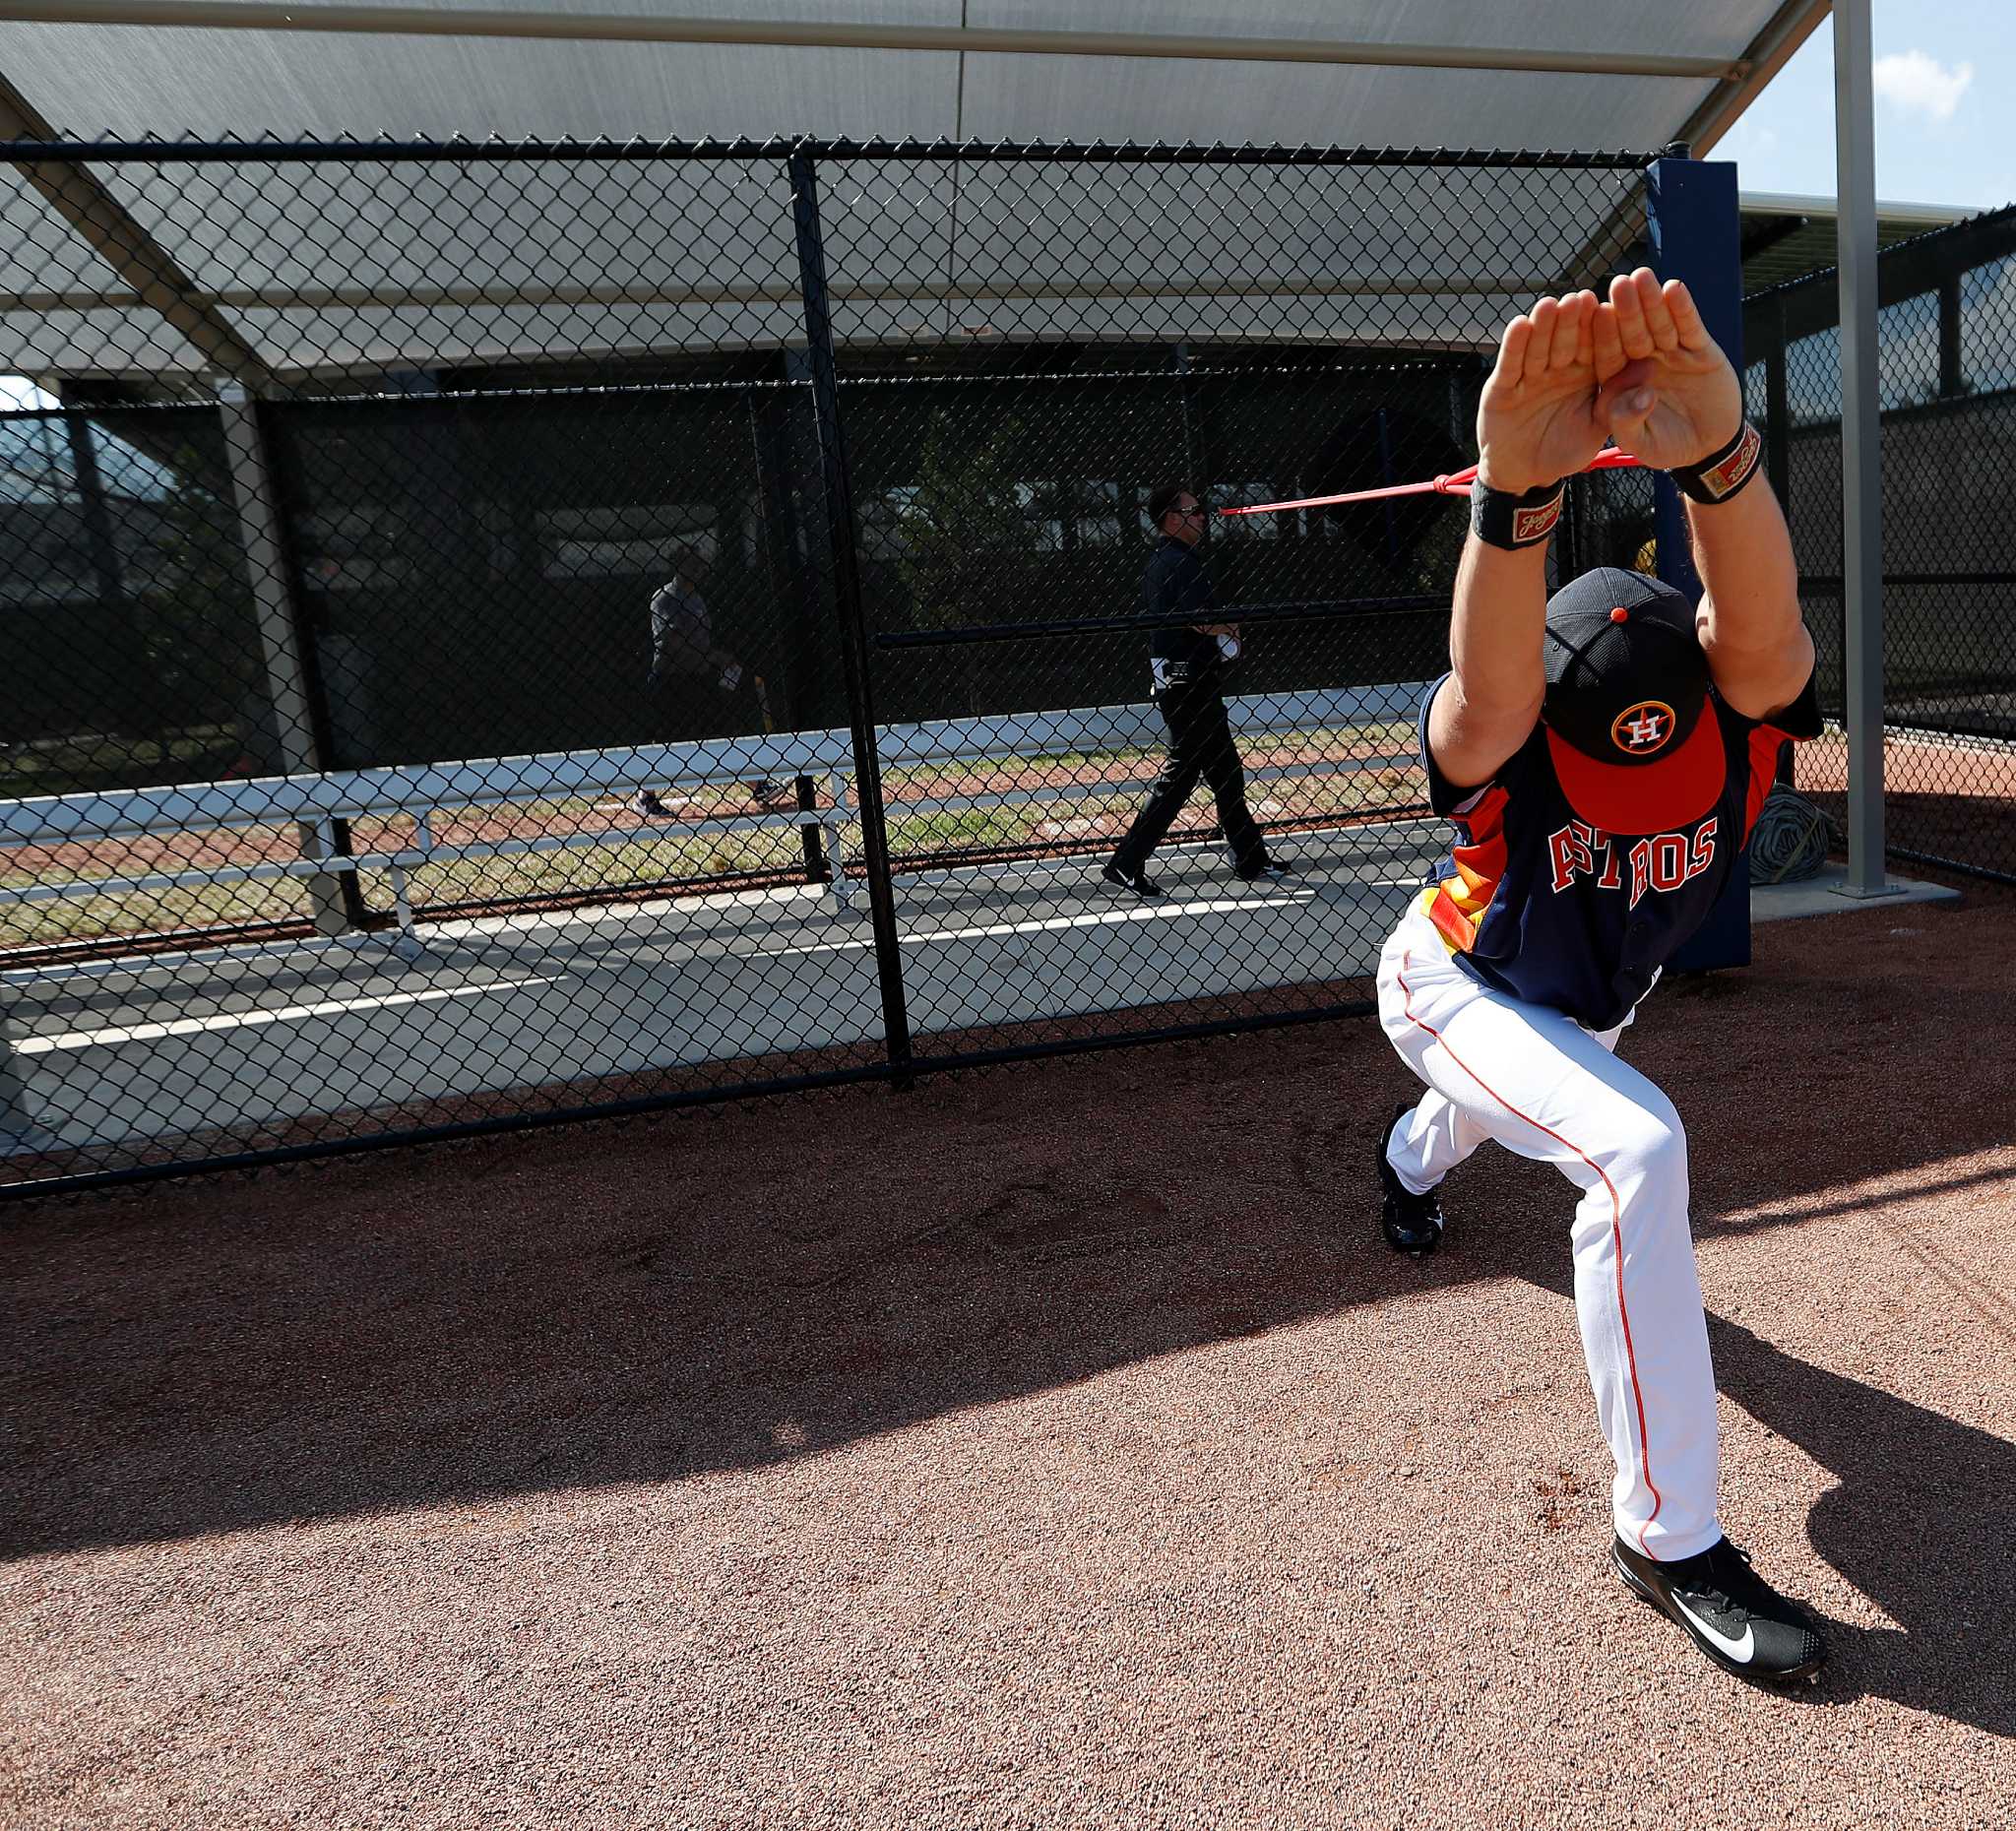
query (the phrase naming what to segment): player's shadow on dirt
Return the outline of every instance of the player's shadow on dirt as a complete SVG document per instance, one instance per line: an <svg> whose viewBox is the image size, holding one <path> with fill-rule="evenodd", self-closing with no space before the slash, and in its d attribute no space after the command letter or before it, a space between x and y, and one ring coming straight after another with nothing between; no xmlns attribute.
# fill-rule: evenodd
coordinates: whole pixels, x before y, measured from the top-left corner
<svg viewBox="0 0 2016 1831"><path fill-rule="evenodd" d="M1707 1321L1720 1392L1826 1470L1832 1483L1811 1510L1806 1526L1816 1551L1896 1625L1865 1628L1823 1615L1831 1660L1817 1688L1794 1687L1794 1699L1823 1704L1865 1693L2005 1736L2016 1736L2016 1565L2005 1549L2007 1522L2016 1510L2016 1444L1789 1354L1710 1308ZM1528 1279L1573 1303L1565 1241L1517 1224L1480 1230L1470 1247L1495 1271ZM1809 1603L1814 1589L1795 1561L1764 1566L1765 1575ZM1741 1544L1744 1521L1726 1522ZM1697 1231L1718 1231L1711 1218Z"/></svg>
<svg viewBox="0 0 2016 1831"><path fill-rule="evenodd" d="M1812 1509L1808 1529L1817 1551L1897 1625L1870 1629L1830 1621L1831 1663L1815 1700L1853 1691L1881 1696L2005 1736L2016 1736L2016 1564L2006 1552L2006 1527L2016 1500L2016 1445L1786 1354L1741 1326L1710 1314L1710 1328L1719 1385L1728 1396L1830 1471L1836 1482ZM1797 1570L1767 1571L1796 1594Z"/></svg>

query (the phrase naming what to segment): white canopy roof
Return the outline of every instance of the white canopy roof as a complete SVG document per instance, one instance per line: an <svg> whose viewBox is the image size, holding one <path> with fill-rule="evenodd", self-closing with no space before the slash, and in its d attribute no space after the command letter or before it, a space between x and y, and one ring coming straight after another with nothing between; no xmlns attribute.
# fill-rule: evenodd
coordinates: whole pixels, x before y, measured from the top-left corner
<svg viewBox="0 0 2016 1831"><path fill-rule="evenodd" d="M363 8L340 0L0 0L0 133L73 138L752 138L799 133L953 140L1209 142L1586 150L1711 144L1827 12L1825 0L1556 0L1544 9L1478 6L1474 0L1363 0L1350 7L1148 0L680 0L677 19L635 3L607 13L573 0ZM89 166L185 310L226 324L259 367L280 372L508 359L561 347L619 353L800 340L788 193L774 160L662 168L649 185L549 166L434 166L406 211L392 208L384 166L275 183L274 168ZM1463 233L1456 207L1396 187L1379 222L1329 223L1309 171L1223 171L1210 182L1215 230L1158 267L1149 244L1128 253L1128 296L1095 295L1101 243L1137 231L1109 170L1095 188L1082 168L1018 169L935 164L828 187L826 238L836 258L836 334L852 341L959 334L979 308L995 335L1166 339L1319 335L1326 341L1415 341L1421 284ZM0 369L46 377L219 368L161 316L130 300L133 269L84 251L60 211L9 166L0 170ZM1480 339L1524 286L1554 272L1543 197L1503 186L1496 247L1535 249L1537 273L1460 273L1433 283ZM1282 304L1315 295L1362 302L1322 314ZM1183 286L1216 288L1208 314L1185 302ZM1057 231L1035 263L1030 224ZM344 223L339 260L317 234Z"/></svg>

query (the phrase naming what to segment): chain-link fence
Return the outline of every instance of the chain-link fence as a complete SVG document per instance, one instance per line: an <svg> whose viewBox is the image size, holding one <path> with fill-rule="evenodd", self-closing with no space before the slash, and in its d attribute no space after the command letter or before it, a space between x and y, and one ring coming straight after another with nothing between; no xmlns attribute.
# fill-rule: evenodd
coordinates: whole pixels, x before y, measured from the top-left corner
<svg viewBox="0 0 2016 1831"><path fill-rule="evenodd" d="M1884 829L1891 857L2016 882L2016 532L1985 505L2016 468L2016 210L1999 212L1885 249L1878 259L1877 371L1882 427ZM1745 301L1746 395L1792 526L1807 618L1820 651L1822 701L1831 719L1841 719L1845 695L1838 294L1831 271ZM1847 799L1846 742L1802 746L1797 765L1800 788L1841 819Z"/></svg>
<svg viewBox="0 0 2016 1831"><path fill-rule="evenodd" d="M97 146L8 150L0 362L62 398L0 416L0 579L16 637L5 678L0 1188L374 1143L1360 1010L1380 938L1446 837L1422 805L1412 730L1422 683L1440 669L1462 511L1435 500L1211 521L1199 556L1238 657L1192 687L1208 777L1239 757L1244 791L1187 805L1144 865L1164 894L1140 899L1101 874L1152 792L1168 734L1151 696L1151 653L1203 614L1146 607L1150 491L1172 478L1213 509L1435 475L1472 459L1475 401L1499 325L1536 296L1613 272L1643 235L1642 158L1230 150L863 147L799 143L728 147ZM1559 563L1629 562L1653 529L1649 483L1616 472L1578 484Z"/></svg>

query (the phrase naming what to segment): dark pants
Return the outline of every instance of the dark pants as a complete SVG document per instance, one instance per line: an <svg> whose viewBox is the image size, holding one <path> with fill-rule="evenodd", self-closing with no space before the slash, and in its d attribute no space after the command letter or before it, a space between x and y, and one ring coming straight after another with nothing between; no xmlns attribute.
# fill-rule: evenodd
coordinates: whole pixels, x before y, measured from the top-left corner
<svg viewBox="0 0 2016 1831"><path fill-rule="evenodd" d="M1222 696L1214 688L1176 687L1161 695L1157 703L1169 734L1167 755L1151 794L1114 853L1114 862L1126 871L1141 871L1201 780L1211 786L1226 839L1238 872L1251 875L1267 863L1264 836L1246 808L1243 774Z"/></svg>
<svg viewBox="0 0 2016 1831"><path fill-rule="evenodd" d="M745 669L735 689L722 687L718 673L654 672L648 677L657 721L656 742L684 743L729 737L754 738L762 729L763 713L751 675ZM749 785L760 791L772 791L776 786L766 779Z"/></svg>
<svg viewBox="0 0 2016 1831"><path fill-rule="evenodd" d="M748 734L758 728L753 695L745 696L721 687L716 672L655 672L649 677L656 726L654 736L659 742L678 743Z"/></svg>

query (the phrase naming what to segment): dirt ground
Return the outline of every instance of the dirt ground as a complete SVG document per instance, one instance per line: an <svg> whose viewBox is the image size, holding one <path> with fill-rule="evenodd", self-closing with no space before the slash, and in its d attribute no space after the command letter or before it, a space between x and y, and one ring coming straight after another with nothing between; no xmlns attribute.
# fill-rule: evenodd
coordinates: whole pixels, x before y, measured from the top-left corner
<svg viewBox="0 0 2016 1831"><path fill-rule="evenodd" d="M1894 851L2016 877L2016 745L1996 740L1947 739L1892 734L1884 743L1884 843ZM1839 832L1847 816L1848 749L1845 739L1832 737L1798 747L1796 784L1800 791L1826 810Z"/></svg>
<svg viewBox="0 0 2016 1831"><path fill-rule="evenodd" d="M1446 1249L1419 1265L1388 1254L1372 1224L1371 1149L1406 1075L1370 1022L1340 1023L826 1095L12 1207L5 1232L0 1819L11 1827L903 1826L2006 1827L2016 1820L2016 1129L2009 1076L2011 895L1972 889L1960 906L1885 906L1758 928L1753 968L1663 989L1625 1045L1674 1096L1690 1129L1700 1257L1723 1403L1725 1522L1766 1572L1813 1605L1834 1648L1820 1683L1782 1697L1722 1675L1606 1573L1606 1472L1568 1297L1568 1189L1548 1171L1488 1152L1451 1179Z"/></svg>

